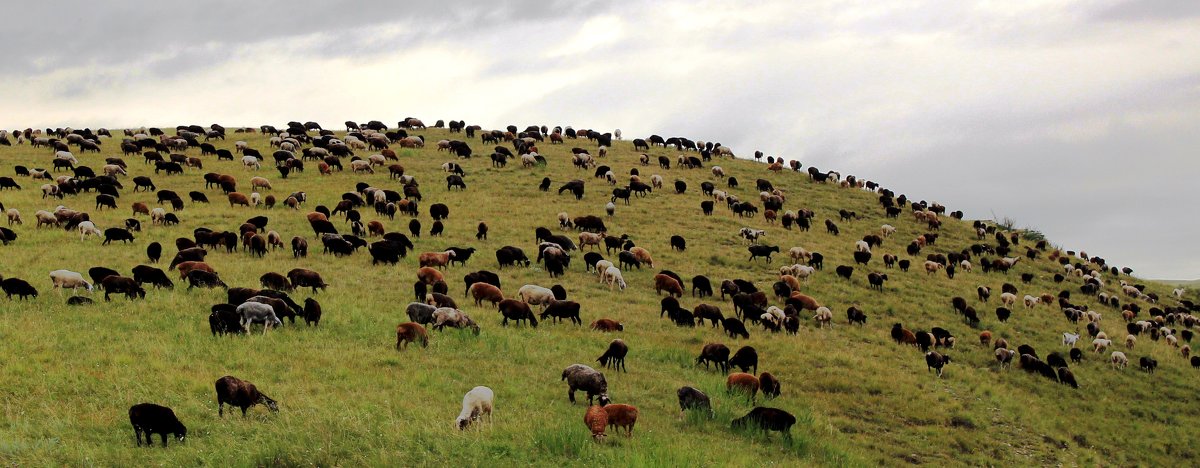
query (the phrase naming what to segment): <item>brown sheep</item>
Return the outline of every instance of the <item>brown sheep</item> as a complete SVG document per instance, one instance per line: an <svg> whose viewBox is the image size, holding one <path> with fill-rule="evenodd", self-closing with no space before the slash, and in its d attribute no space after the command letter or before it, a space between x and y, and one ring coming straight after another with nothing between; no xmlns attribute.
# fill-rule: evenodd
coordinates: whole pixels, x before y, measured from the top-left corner
<svg viewBox="0 0 1200 468"><path fill-rule="evenodd" d="M765 398L774 398L780 396L781 392L781 383L772 373L764 372L760 374L759 379L762 392Z"/></svg>
<svg viewBox="0 0 1200 468"><path fill-rule="evenodd" d="M195 270L204 271L210 273L216 273L210 266L203 262L197 261L186 261L178 264L176 267L180 273L180 280L186 278L188 273Z"/></svg>
<svg viewBox="0 0 1200 468"><path fill-rule="evenodd" d="M652 268L654 267L654 263L650 252L643 248L634 246L636 247L629 248L629 252L633 254L637 258L640 263L645 264Z"/></svg>
<svg viewBox="0 0 1200 468"><path fill-rule="evenodd" d="M798 292L793 292L790 296L788 302L800 305L803 310L815 311L817 309L822 306L815 298Z"/></svg>
<svg viewBox="0 0 1200 468"><path fill-rule="evenodd" d="M591 329L604 332L623 331L624 329L623 324L611 319L603 318L602 319L598 319L591 324Z"/></svg>
<svg viewBox="0 0 1200 468"><path fill-rule="evenodd" d="M608 425L608 414L603 406L596 405L592 405L585 411L584 421L586 425L591 431L593 439L598 442L603 440L606 436L605 431Z"/></svg>
<svg viewBox="0 0 1200 468"><path fill-rule="evenodd" d="M627 430L627 437L632 437L632 432L638 416L638 409L634 406L623 404L611 404L603 407L607 414L607 427L624 428Z"/></svg>
<svg viewBox="0 0 1200 468"><path fill-rule="evenodd" d="M1003 338L999 338L995 340L994 345L994 349L1008 348L1009 346L1008 341Z"/></svg>
<svg viewBox="0 0 1200 468"><path fill-rule="evenodd" d="M419 267L427 267L431 266L441 268L445 267L449 264L450 260L454 258L454 252L449 250L444 252L431 252L421 253L419 256Z"/></svg>
<svg viewBox="0 0 1200 468"><path fill-rule="evenodd" d="M728 375L730 376L727 379L727 391L731 393L738 391L746 393L750 397L751 403L753 403L760 388L760 382L758 378L751 374L739 372Z"/></svg>
<svg viewBox="0 0 1200 468"><path fill-rule="evenodd" d="M481 306L483 301L487 301L492 303L493 307L496 307L498 303L504 300L503 294L501 290L495 286L484 282L476 282L469 287L469 292L474 299L477 306Z"/></svg>
<svg viewBox="0 0 1200 468"><path fill-rule="evenodd" d="M396 350L401 350L403 345L403 349L406 349L408 343L419 342L423 348L428 346L428 336L427 331L422 325L412 322L398 324L396 330L397 335Z"/></svg>
<svg viewBox="0 0 1200 468"><path fill-rule="evenodd" d="M327 217L324 213L318 212L311 212L306 215L307 219L310 223L314 221L328 221Z"/></svg>
<svg viewBox="0 0 1200 468"><path fill-rule="evenodd" d="M272 412L278 411L276 401L261 393L253 383L230 376L224 376L216 381L215 386L219 409L219 416L223 418L223 407L226 403L231 406L241 408L244 417L249 407L258 404L263 404Z"/></svg>
<svg viewBox="0 0 1200 468"><path fill-rule="evenodd" d="M417 273L417 280L428 285L433 285L439 282L444 282L444 277L441 272L434 268L428 267L421 267Z"/></svg>
<svg viewBox="0 0 1200 468"><path fill-rule="evenodd" d="M237 205L241 205L249 207L250 203L249 198L244 194L237 192L232 192L228 195L228 199L231 207Z"/></svg>
<svg viewBox="0 0 1200 468"><path fill-rule="evenodd" d="M992 337L992 333L986 329L985 331L981 332L979 336L980 344L983 346L987 346L991 343Z"/></svg>
<svg viewBox="0 0 1200 468"><path fill-rule="evenodd" d="M136 216L136 215L140 214L149 215L150 211L148 207L145 203L140 202L136 202L131 205L132 209L132 215Z"/></svg>
<svg viewBox="0 0 1200 468"><path fill-rule="evenodd" d="M665 274L658 274L654 277L655 289L657 295L662 291L667 291L669 296L676 297L682 297L683 293L683 289L679 282L672 277Z"/></svg>
<svg viewBox="0 0 1200 468"><path fill-rule="evenodd" d="M264 188L269 190L272 189L272 186L268 179L261 177L256 176L250 179L252 190L256 190L260 188Z"/></svg>
<svg viewBox="0 0 1200 468"><path fill-rule="evenodd" d="M798 279L791 275L780 275L780 280L786 284L794 291L799 291L801 288L801 284Z"/></svg>
<svg viewBox="0 0 1200 468"><path fill-rule="evenodd" d="M378 221L370 221L367 225L368 231L371 236L383 236L385 233L385 228L382 222Z"/></svg>

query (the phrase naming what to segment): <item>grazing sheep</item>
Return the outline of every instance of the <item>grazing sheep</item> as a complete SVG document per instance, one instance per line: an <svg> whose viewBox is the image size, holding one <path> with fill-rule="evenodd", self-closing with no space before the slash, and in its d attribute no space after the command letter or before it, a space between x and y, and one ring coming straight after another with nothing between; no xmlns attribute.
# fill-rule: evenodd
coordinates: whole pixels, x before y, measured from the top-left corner
<svg viewBox="0 0 1200 468"><path fill-rule="evenodd" d="M55 289L65 289L69 288L76 292L81 287L87 290L89 293L93 291L93 286L90 282L86 281L80 273L62 269L51 271L49 275Z"/></svg>
<svg viewBox="0 0 1200 468"><path fill-rule="evenodd" d="M622 339L614 339L610 344L604 354L596 360L605 368L621 369L624 373L628 371L625 367L625 357L628 352L628 346Z"/></svg>
<svg viewBox="0 0 1200 468"><path fill-rule="evenodd" d="M597 262L597 271L600 272L600 282L608 284L611 290L614 285L618 285L620 290L624 290L627 285L620 270L609 262L605 261ZM602 263L607 263L611 264L606 268L600 271L600 267ZM674 294L669 294L668 297L674 297Z"/></svg>
<svg viewBox="0 0 1200 468"><path fill-rule="evenodd" d="M747 395L752 404L755 400L760 387L760 381L754 375L742 372L730 374L727 378L727 392L731 394L735 392L740 392Z"/></svg>
<svg viewBox="0 0 1200 468"><path fill-rule="evenodd" d="M623 331L624 329L623 324L611 319L602 318L591 322L590 329L605 332Z"/></svg>
<svg viewBox="0 0 1200 468"><path fill-rule="evenodd" d="M1152 374L1157 367L1158 363L1156 359L1144 356L1139 359L1139 365L1140 369Z"/></svg>
<svg viewBox="0 0 1200 468"><path fill-rule="evenodd" d="M816 309L813 319L818 323L818 328L822 328L826 327L830 328L834 327L832 322L833 316L832 311L826 307L822 306Z"/></svg>
<svg viewBox="0 0 1200 468"><path fill-rule="evenodd" d="M632 432L636 423L638 415L638 409L633 406L625 404L611 404L602 407L607 413L607 426L617 428L615 429L625 428L627 432L627 437L632 437Z"/></svg>
<svg viewBox="0 0 1200 468"><path fill-rule="evenodd" d="M603 441L606 436L605 431L608 425L608 414L603 407L603 405L591 405L586 411L584 417L584 422L591 432L594 441L598 442Z"/></svg>
<svg viewBox="0 0 1200 468"><path fill-rule="evenodd" d="M781 383L773 374L766 372L759 375L760 386L764 397L769 399L779 397L781 393Z"/></svg>
<svg viewBox="0 0 1200 468"><path fill-rule="evenodd" d="M428 334L426 329L421 324L412 322L406 322L397 325L396 331L397 337L397 341L395 347L396 350L406 349L409 343L417 342L423 347L428 347ZM425 304L412 303L418 305L423 305Z"/></svg>
<svg viewBox="0 0 1200 468"><path fill-rule="evenodd" d="M535 285L523 285L518 291L517 296L524 302L530 305L541 305L544 311L554 299L553 291L547 288Z"/></svg>
<svg viewBox="0 0 1200 468"><path fill-rule="evenodd" d="M679 281L672 277L664 274L656 274L654 279L656 295L663 291L667 291L669 296L678 297L683 297L683 288Z"/></svg>
<svg viewBox="0 0 1200 468"><path fill-rule="evenodd" d="M710 362L715 363L718 369L723 372L727 372L729 368L729 360L730 350L725 345L718 343L709 343L704 346L700 355L696 360L696 364L704 363L707 369Z"/></svg>
<svg viewBox="0 0 1200 468"><path fill-rule="evenodd" d="M581 325L582 321L579 314L580 308L580 304L576 302L565 300L557 300L551 299L538 318L544 320L548 317L553 317L556 323L561 319L568 319L573 323L577 325Z"/></svg>
<svg viewBox="0 0 1200 468"><path fill-rule="evenodd" d="M538 323L537 319L530 309L529 305L524 302L512 299L504 299L498 304L498 308L503 317L502 326L507 326L508 321L512 320L519 325L522 320L527 320L532 328L536 328Z"/></svg>
<svg viewBox="0 0 1200 468"><path fill-rule="evenodd" d="M187 434L187 429L179 420L170 408L150 403L140 403L130 407L128 414L135 433L137 446L142 446L142 434L145 434L146 444L153 446L152 434L161 434L162 446L167 447L167 434L173 434L179 442L184 442Z"/></svg>
<svg viewBox="0 0 1200 468"><path fill-rule="evenodd" d="M244 417L249 407L259 404L265 405L272 412L278 412L277 402L259 391L255 385L247 381L226 375L217 380L215 384L220 417L223 417L223 406L227 404L241 409Z"/></svg>
<svg viewBox="0 0 1200 468"><path fill-rule="evenodd" d="M731 422L731 428L737 430L743 430L749 428L765 431L775 431L783 433L785 438L790 440L790 429L796 423L796 418L786 411L774 408L760 407L756 407L744 416L736 419Z"/></svg>
<svg viewBox="0 0 1200 468"><path fill-rule="evenodd" d="M273 307L266 304L255 302L247 302L237 306L236 312L242 317L240 323L243 328L248 330L251 323L264 323L263 333L265 334L269 328L281 326L282 322L277 316Z"/></svg>
<svg viewBox="0 0 1200 468"><path fill-rule="evenodd" d="M477 386L465 394L463 400L462 409L456 420L456 425L459 430L465 430L468 425L475 421L479 420L486 415L490 421L492 412L494 405L494 393L490 388L483 386Z"/></svg>
<svg viewBox="0 0 1200 468"><path fill-rule="evenodd" d="M693 387L687 386L677 389L677 395L681 410L681 414L689 410L702 410L707 412L710 418L714 417L714 413L711 407L710 398L703 392Z"/></svg>
<svg viewBox="0 0 1200 468"><path fill-rule="evenodd" d="M1127 349L1132 350L1135 345L1137 340L1135 335L1129 334L1125 340L1125 345Z"/></svg>
<svg viewBox="0 0 1200 468"><path fill-rule="evenodd" d="M1010 366L1013 358L1017 353L1012 350L1004 348L997 348L994 353L996 359L1000 365L1000 369Z"/></svg>
<svg viewBox="0 0 1200 468"><path fill-rule="evenodd" d="M931 351L926 353L925 357L928 370L937 370L937 375L940 379L942 376L942 370L945 365L946 364L951 362L951 357L943 355L934 351Z"/></svg>
<svg viewBox="0 0 1200 468"><path fill-rule="evenodd" d="M1124 369L1128 364L1128 358L1123 352L1115 351L1110 355L1110 362L1113 368L1118 369Z"/></svg>
<svg viewBox="0 0 1200 468"><path fill-rule="evenodd" d="M569 387L568 392L569 400L573 405L575 401L575 392L580 389L587 393L589 406L595 397L601 406L607 405L609 400L607 384L603 374L586 365L574 364L563 370L561 380L567 381Z"/></svg>
<svg viewBox="0 0 1200 468"><path fill-rule="evenodd" d="M498 303L504 300L502 291L494 285L482 282L476 282L469 287L468 291L474 299L477 306L481 306L483 301L487 301L492 303L493 307L497 307Z"/></svg>
<svg viewBox="0 0 1200 468"><path fill-rule="evenodd" d="M440 331L446 326L462 329L470 329L477 336L480 332L480 327L466 314L460 310L450 307L439 307L433 314L434 323L432 327L436 330Z"/></svg>
<svg viewBox="0 0 1200 468"><path fill-rule="evenodd" d="M1106 350L1112 344L1112 340L1107 339L1098 338L1093 340L1092 344L1093 346L1093 352L1100 353Z"/></svg>

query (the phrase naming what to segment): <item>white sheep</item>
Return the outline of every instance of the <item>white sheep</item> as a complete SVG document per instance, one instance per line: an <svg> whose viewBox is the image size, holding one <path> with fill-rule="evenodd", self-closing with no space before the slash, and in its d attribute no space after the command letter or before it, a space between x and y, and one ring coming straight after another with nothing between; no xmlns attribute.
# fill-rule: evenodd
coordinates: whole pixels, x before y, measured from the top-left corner
<svg viewBox="0 0 1200 468"><path fill-rule="evenodd" d="M1102 318L1102 314L1094 311L1086 311L1086 318L1089 323L1094 322L1099 323Z"/></svg>
<svg viewBox="0 0 1200 468"><path fill-rule="evenodd" d="M250 200L252 205L254 206L258 206L261 202L261 195L257 192L252 192L250 195Z"/></svg>
<svg viewBox="0 0 1200 468"><path fill-rule="evenodd" d="M1024 298L1024 305L1026 309L1034 308L1038 304L1040 303L1040 298L1029 295L1025 295Z"/></svg>
<svg viewBox="0 0 1200 468"><path fill-rule="evenodd" d="M653 188L662 188L663 184L663 177L657 174L653 174L650 178L651 184Z"/></svg>
<svg viewBox="0 0 1200 468"><path fill-rule="evenodd" d="M155 207L157 208L152 209L150 215L153 224L161 224L165 222L166 210L160 207Z"/></svg>
<svg viewBox="0 0 1200 468"><path fill-rule="evenodd" d="M711 171L714 176L720 178L725 178L726 174L724 170L721 166L712 166Z"/></svg>
<svg viewBox="0 0 1200 468"><path fill-rule="evenodd" d="M49 274L55 289L60 289L60 294L62 289L70 288L76 290L81 287L85 288L89 293L93 291L93 286L90 282L86 281L80 273L63 269L51 271Z"/></svg>
<svg viewBox="0 0 1200 468"><path fill-rule="evenodd" d="M965 260L960 261L959 268L965 272L971 272L973 268L973 267L972 263L968 260L963 259Z"/></svg>
<svg viewBox="0 0 1200 468"><path fill-rule="evenodd" d="M242 159L242 165L248 169L252 168L252 169L256 170L260 169L260 165L259 161L256 157L252 156L244 156Z"/></svg>
<svg viewBox="0 0 1200 468"><path fill-rule="evenodd" d="M518 297L523 301L530 305L541 305L544 310L554 299L553 293L550 289L536 285L527 284L521 287L518 291Z"/></svg>
<svg viewBox="0 0 1200 468"><path fill-rule="evenodd" d="M102 234L101 231L90 221L84 221L79 224L77 228L81 235L81 241L85 240L88 235L93 235L99 238Z"/></svg>
<svg viewBox="0 0 1200 468"><path fill-rule="evenodd" d="M8 223L9 225L18 224L23 224L19 210L15 208L9 208L6 213Z"/></svg>
<svg viewBox="0 0 1200 468"><path fill-rule="evenodd" d="M1007 307L1011 307L1015 303L1016 299L1016 295L1014 294L1005 292L1000 295L1000 299L1001 303Z"/></svg>
<svg viewBox="0 0 1200 468"><path fill-rule="evenodd" d="M767 308L767 314L771 319L774 323L778 325L782 323L786 316L783 310L776 306L771 306Z"/></svg>
<svg viewBox="0 0 1200 468"><path fill-rule="evenodd" d="M35 213L35 218L37 219L38 223L37 227L41 227L43 224L47 225L58 226L59 222L57 218L51 213L44 210L40 210Z"/></svg>
<svg viewBox="0 0 1200 468"><path fill-rule="evenodd" d="M862 240L860 240L855 242L855 252L863 252L870 253L871 251L869 243Z"/></svg>
<svg viewBox="0 0 1200 468"><path fill-rule="evenodd" d="M896 232L896 228L888 224L881 225L881 237L888 238Z"/></svg>
<svg viewBox="0 0 1200 468"><path fill-rule="evenodd" d="M1062 341L1063 345L1074 348L1081 334L1075 333L1064 332Z"/></svg>
<svg viewBox="0 0 1200 468"><path fill-rule="evenodd" d="M571 222L569 216L567 212L560 212L556 215L560 225L560 228L565 229L569 227Z"/></svg>
<svg viewBox="0 0 1200 468"><path fill-rule="evenodd" d="M1128 334L1125 341L1126 348L1132 350L1135 345L1137 340L1135 335Z"/></svg>
<svg viewBox="0 0 1200 468"><path fill-rule="evenodd" d="M1177 298L1182 299L1183 296L1185 292L1186 291L1182 288L1177 288L1173 289L1172 294Z"/></svg>
<svg viewBox="0 0 1200 468"><path fill-rule="evenodd" d="M1123 369L1128 365L1128 359L1126 355L1122 352L1118 351L1114 351L1110 357L1110 362L1114 368Z"/></svg>
<svg viewBox="0 0 1200 468"><path fill-rule="evenodd" d="M600 260L596 262L595 267L601 283L605 282L605 273L607 269L614 266L612 262L608 260Z"/></svg>
<svg viewBox="0 0 1200 468"><path fill-rule="evenodd" d="M494 403L494 393L490 388L483 386L477 386L465 394L463 401L463 408L456 420L457 429L464 430L471 422L479 420L482 416L486 415L490 421Z"/></svg>
<svg viewBox="0 0 1200 468"><path fill-rule="evenodd" d="M1094 352L1100 353L1106 350L1112 344L1112 340L1098 338L1094 339L1092 343Z"/></svg>
<svg viewBox="0 0 1200 468"><path fill-rule="evenodd" d="M1175 335L1167 335L1163 337L1163 338L1166 343L1173 347L1178 347L1178 340Z"/></svg>
<svg viewBox="0 0 1200 468"><path fill-rule="evenodd" d="M1109 339L1107 334L1105 332L1101 331L1100 330L1095 337L1097 339Z"/></svg>
<svg viewBox="0 0 1200 468"><path fill-rule="evenodd" d="M606 203L605 208L606 213L608 217L613 217L615 213L616 205L611 200L610 202Z"/></svg>
<svg viewBox="0 0 1200 468"><path fill-rule="evenodd" d="M788 254L792 261L796 262L807 261L811 259L811 253L802 247L793 247L788 250Z"/></svg>
<svg viewBox="0 0 1200 468"><path fill-rule="evenodd" d="M818 329L827 326L832 329L832 323L833 315L831 310L824 306L822 306L817 308L812 319L818 323Z"/></svg>
<svg viewBox="0 0 1200 468"><path fill-rule="evenodd" d="M602 274L601 281L607 283L611 290L614 284L619 286L620 290L624 290L627 285L620 270L614 266L608 266Z"/></svg>

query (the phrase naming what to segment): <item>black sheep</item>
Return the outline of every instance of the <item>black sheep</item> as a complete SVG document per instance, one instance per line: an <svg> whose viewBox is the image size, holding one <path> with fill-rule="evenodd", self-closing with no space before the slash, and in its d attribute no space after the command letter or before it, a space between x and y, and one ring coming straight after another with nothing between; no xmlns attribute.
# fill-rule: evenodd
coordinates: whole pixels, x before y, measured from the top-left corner
<svg viewBox="0 0 1200 468"><path fill-rule="evenodd" d="M686 240L681 236L677 235L673 235L670 239L670 245L673 250L684 251L686 250Z"/></svg>
<svg viewBox="0 0 1200 468"><path fill-rule="evenodd" d="M157 433L161 435L163 447L167 447L167 434L173 434L179 442L184 442L188 430L179 420L170 408L150 403L141 403L130 407L129 412L130 422L134 429L137 446L142 446L142 436L144 432L147 445L152 446L152 435Z"/></svg>
<svg viewBox="0 0 1200 468"><path fill-rule="evenodd" d="M303 311L303 315L306 325L311 326L318 326L322 315L322 309L318 301L312 298L306 298Z"/></svg>
<svg viewBox="0 0 1200 468"><path fill-rule="evenodd" d="M743 430L750 428L765 431L775 431L783 433L785 438L790 439L790 429L796 423L796 418L789 413L781 409L762 407L756 407L743 417L732 420L731 428L738 430Z"/></svg>
<svg viewBox="0 0 1200 468"><path fill-rule="evenodd" d="M728 372L729 368L729 362L730 350L725 345L718 343L709 343L704 346L700 355L696 360L696 364L704 363L707 370L710 363L714 363L719 371Z"/></svg>
<svg viewBox="0 0 1200 468"><path fill-rule="evenodd" d="M114 240L118 240L124 243L131 242L135 240L134 236L127 230L122 228L109 228L104 231L105 238L102 245L107 245Z"/></svg>
<svg viewBox="0 0 1200 468"><path fill-rule="evenodd" d="M778 246L757 245L753 245L748 247L750 254L748 261L753 261L758 257L765 257L768 263L772 263L772 254L780 251Z"/></svg>
<svg viewBox="0 0 1200 468"><path fill-rule="evenodd" d="M699 275L692 278L692 296L702 298L708 296L712 296L713 292L710 280L705 276Z"/></svg>
<svg viewBox="0 0 1200 468"><path fill-rule="evenodd" d="M34 298L38 298L38 291L31 284L24 280L17 278L5 278L0 283L0 287L5 293L7 298L10 299L15 295L23 300L30 296Z"/></svg>
<svg viewBox="0 0 1200 468"><path fill-rule="evenodd" d="M1066 385L1069 385L1073 388L1078 389L1079 386L1072 372L1067 367L1063 366L1058 368L1057 373L1058 378L1059 382Z"/></svg>
<svg viewBox="0 0 1200 468"><path fill-rule="evenodd" d="M847 280L850 280L854 270L854 268L850 266L844 265L839 265L835 270L837 276L841 277Z"/></svg>
<svg viewBox="0 0 1200 468"><path fill-rule="evenodd" d="M1082 363L1083 354L1082 350L1076 348L1072 348L1069 353L1071 361L1075 363Z"/></svg>
<svg viewBox="0 0 1200 468"><path fill-rule="evenodd" d="M725 331L731 338L735 338L739 335L746 339L749 339L749 334L745 327L744 323L740 320L734 317L727 317L722 320L722 325Z"/></svg>
<svg viewBox="0 0 1200 468"><path fill-rule="evenodd" d="M564 301L554 300L546 307L539 317L543 322L548 317L554 317L556 323L561 319L568 319L577 325L581 325L582 321L579 314L580 310L580 304L572 301Z"/></svg>
<svg viewBox="0 0 1200 468"><path fill-rule="evenodd" d="M758 355L755 348L748 346L744 346L737 351L728 361L729 367L739 367L743 372L757 373ZM748 369L754 369L752 372Z"/></svg>
<svg viewBox="0 0 1200 468"><path fill-rule="evenodd" d="M685 412L691 409L706 411L710 418L715 415L711 408L710 398L701 391L693 387L687 386L677 389L677 396L681 408L681 412Z"/></svg>
<svg viewBox="0 0 1200 468"><path fill-rule="evenodd" d="M925 358L927 363L927 369L932 370L936 370L937 375L940 379L942 376L942 370L945 364L952 362L950 356L945 356L935 351L926 352Z"/></svg>
<svg viewBox="0 0 1200 468"><path fill-rule="evenodd" d="M606 368L620 369L627 373L625 366L625 357L628 351L628 347L624 341L620 339L614 339L610 344L608 348L603 355L598 358L596 361Z"/></svg>

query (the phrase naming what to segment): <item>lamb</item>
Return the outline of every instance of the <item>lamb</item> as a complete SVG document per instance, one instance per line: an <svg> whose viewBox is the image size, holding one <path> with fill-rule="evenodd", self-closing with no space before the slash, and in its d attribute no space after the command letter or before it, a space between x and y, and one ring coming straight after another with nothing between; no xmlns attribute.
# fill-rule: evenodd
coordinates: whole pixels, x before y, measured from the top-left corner
<svg viewBox="0 0 1200 468"><path fill-rule="evenodd" d="M397 341L395 347L396 350L406 349L409 343L417 342L423 347L428 347L428 335L427 331L421 324L412 322L406 322L397 325L396 331L397 337ZM412 303L418 305L424 305L426 304Z"/></svg>
<svg viewBox="0 0 1200 468"><path fill-rule="evenodd" d="M831 310L826 307L822 306L816 309L813 319L818 323L818 328L828 327L832 329L833 323L832 324L833 316Z"/></svg>
<svg viewBox="0 0 1200 468"><path fill-rule="evenodd" d="M575 392L580 389L587 393L589 406L595 397L601 406L608 405L609 399L607 384L603 374L586 365L574 364L563 370L561 379L569 384L568 396L571 403L575 404Z"/></svg>
<svg viewBox="0 0 1200 468"><path fill-rule="evenodd" d="M138 446L142 445L142 436L144 432L147 445L153 445L152 435L156 433L161 435L163 447L167 447L167 434L173 434L179 442L184 442L187 434L187 429L179 420L170 408L150 403L139 403L129 408L129 418L135 432L135 438Z"/></svg>
<svg viewBox="0 0 1200 468"><path fill-rule="evenodd" d="M741 392L747 394L752 404L753 403L760 388L760 380L753 375L741 372L728 375L726 384L728 393Z"/></svg>
<svg viewBox="0 0 1200 468"><path fill-rule="evenodd" d="M790 429L796 423L796 418L786 411L774 408L760 407L756 407L743 417L733 420L731 424L731 428L736 429L745 429L749 427L764 431L775 431L783 433L785 438L790 440Z"/></svg>
<svg viewBox="0 0 1200 468"><path fill-rule="evenodd" d="M465 430L468 425L475 421L479 420L486 415L490 421L494 403L494 393L490 388L483 386L477 386L466 393L463 399L462 410L456 419L456 425L459 430Z"/></svg>
<svg viewBox="0 0 1200 468"><path fill-rule="evenodd" d="M625 404L611 404L602 407L607 413L607 427L614 427L618 429L623 428L627 429L627 437L632 437L632 432L636 423L638 415L638 409L633 406Z"/></svg>
<svg viewBox="0 0 1200 468"><path fill-rule="evenodd" d="M1041 302L1040 298L1029 295L1024 296L1024 305L1026 309L1030 309L1034 307Z"/></svg>
<svg viewBox="0 0 1200 468"><path fill-rule="evenodd" d="M93 291L93 286L90 282L86 281L80 273L62 269L51 271L49 274L55 289L64 289L69 288L75 291L82 287L88 291L89 293Z"/></svg>
<svg viewBox="0 0 1200 468"><path fill-rule="evenodd" d="M584 422L590 430L594 441L600 442L606 437L605 430L608 425L608 413L604 409L602 405L592 405L585 411Z"/></svg>
<svg viewBox="0 0 1200 468"><path fill-rule="evenodd" d="M607 350L596 361L606 368L620 369L627 373L625 366L625 357L628 352L628 346L622 339L614 339L610 344Z"/></svg>
<svg viewBox="0 0 1200 468"><path fill-rule="evenodd" d="M90 221L81 221L77 226L81 241L85 240L86 237L90 235L95 236L99 238L102 234L100 230Z"/></svg>
<svg viewBox="0 0 1200 468"><path fill-rule="evenodd" d="M249 407L259 404L265 405L272 412L278 412L277 402L259 391L255 385L247 381L226 375L217 380L215 384L220 417L223 417L223 407L226 403L231 406L241 408L244 418Z"/></svg>

